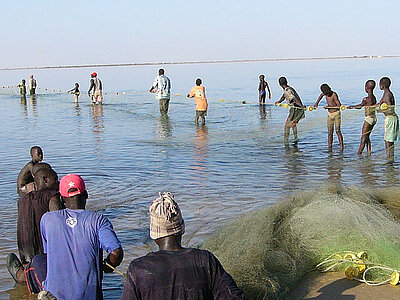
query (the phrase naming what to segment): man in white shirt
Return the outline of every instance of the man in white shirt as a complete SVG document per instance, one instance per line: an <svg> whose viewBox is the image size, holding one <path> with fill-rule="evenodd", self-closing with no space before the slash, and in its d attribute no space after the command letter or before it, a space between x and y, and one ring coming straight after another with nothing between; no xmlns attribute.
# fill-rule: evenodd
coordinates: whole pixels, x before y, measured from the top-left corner
<svg viewBox="0 0 400 300"><path fill-rule="evenodd" d="M156 93L156 97L159 101L159 106L161 115L166 115L168 112L170 97L170 92L171 86L170 79L166 76L164 74L164 69L159 69L159 75L156 77L152 86L149 92Z"/></svg>

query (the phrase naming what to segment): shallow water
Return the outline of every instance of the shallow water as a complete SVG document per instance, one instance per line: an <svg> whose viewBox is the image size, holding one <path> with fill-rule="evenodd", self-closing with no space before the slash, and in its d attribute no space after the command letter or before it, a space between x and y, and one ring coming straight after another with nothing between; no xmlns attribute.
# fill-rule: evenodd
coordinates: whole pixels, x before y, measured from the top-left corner
<svg viewBox="0 0 400 300"><path fill-rule="evenodd" d="M3 254L0 260L0 299L29 299L22 289L15 289L4 263L8 252L16 252L16 178L19 171L29 159L29 147L40 144L44 151L44 160L52 165L60 176L74 172L81 174L86 181L89 194L88 209L100 211L110 218L125 250L125 259L119 269L125 271L133 258L143 255L155 247L148 237L148 205L161 191L168 190L174 193L187 223L187 232L184 237L185 246L197 246L224 221L238 215L273 203L293 192L330 181L346 184L383 187L397 185L399 177L399 146L395 151L397 158L393 164L386 163L383 139L383 116L379 115L378 122L371 136L373 153L372 157L357 157L357 153L364 111L346 110L342 116L342 130L345 142L345 151L341 155L336 140L332 153L327 152L326 112L321 109L309 113L299 124L300 141L297 147L285 148L282 140L283 126L288 110L267 105L263 111L257 104L258 75L264 73L271 87L274 101L283 93L277 82L278 77L285 75L307 105L312 105L319 94L319 85L325 81L338 93L343 105L358 104L365 95L364 83L367 79L388 76L392 79L394 93L400 95L400 59L364 59L360 60L313 61L166 66L166 75L171 78L174 94L181 94L172 97L168 119L159 117L157 101L147 91L153 80L158 67L105 68L96 70L106 89L105 105L92 107L87 96L81 95L79 107L75 106L71 94L49 94L21 100L19 96L0 96L2 107L0 114L1 170L0 211L1 227L0 248ZM65 90L72 88L75 81L81 82L81 91L87 90L89 69L43 70L33 72L40 86ZM210 105L206 127L196 127L193 122L195 102L184 97L198 76L203 78ZM104 277L105 299L119 299L122 283L117 273ZM27 71L1 71L0 78L1 85L16 84L30 75ZM379 100L381 92L376 88L375 94Z"/></svg>

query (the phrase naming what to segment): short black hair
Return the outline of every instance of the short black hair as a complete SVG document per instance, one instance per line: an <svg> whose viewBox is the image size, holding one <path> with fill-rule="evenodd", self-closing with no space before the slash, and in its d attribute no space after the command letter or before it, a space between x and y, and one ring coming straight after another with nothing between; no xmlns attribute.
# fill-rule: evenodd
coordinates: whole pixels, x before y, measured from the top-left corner
<svg viewBox="0 0 400 300"><path fill-rule="evenodd" d="M41 151L42 152L43 152L40 146L33 146L32 148L31 146L30 153L32 155L34 150L36 150L36 149Z"/></svg>
<svg viewBox="0 0 400 300"><path fill-rule="evenodd" d="M281 85L287 85L288 83L286 77L281 77L278 79L279 85L283 86Z"/></svg>
<svg viewBox="0 0 400 300"><path fill-rule="evenodd" d="M196 81L196 85L198 85L198 86L202 84L202 80L199 78L197 78Z"/></svg>
<svg viewBox="0 0 400 300"><path fill-rule="evenodd" d="M325 83L321 85L320 88L321 92L325 95L326 95L330 94L331 90L331 89L328 84Z"/></svg>
<svg viewBox="0 0 400 300"><path fill-rule="evenodd" d="M389 88L391 84L391 82L390 78L386 77L382 77L380 80L380 85L381 85L386 88Z"/></svg>
<svg viewBox="0 0 400 300"><path fill-rule="evenodd" d="M159 69L158 73L159 71L159 75L163 75L165 71L163 70L165 69Z"/></svg>
<svg viewBox="0 0 400 300"><path fill-rule="evenodd" d="M369 80L366 82L366 86L371 89L374 89L376 85L376 82L373 80Z"/></svg>

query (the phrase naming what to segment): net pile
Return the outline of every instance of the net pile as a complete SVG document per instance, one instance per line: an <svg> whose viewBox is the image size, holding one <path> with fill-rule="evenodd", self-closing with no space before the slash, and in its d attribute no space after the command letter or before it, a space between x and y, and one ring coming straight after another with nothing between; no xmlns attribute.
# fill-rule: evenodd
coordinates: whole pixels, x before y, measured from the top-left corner
<svg viewBox="0 0 400 300"><path fill-rule="evenodd" d="M316 265L334 253L342 251L367 251L372 262L400 269L400 224L397 220L399 211L400 188L366 190L353 187L327 186L319 189L299 192L282 202L240 217L223 228L203 244L203 248L209 249L219 258L226 269L245 292L247 299L281 299L296 282L309 271L314 270Z"/></svg>

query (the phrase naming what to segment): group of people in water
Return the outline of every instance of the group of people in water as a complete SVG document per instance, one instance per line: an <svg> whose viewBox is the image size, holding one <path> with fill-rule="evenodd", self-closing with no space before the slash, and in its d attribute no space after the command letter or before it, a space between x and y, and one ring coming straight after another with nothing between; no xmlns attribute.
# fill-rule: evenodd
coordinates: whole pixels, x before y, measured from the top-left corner
<svg viewBox="0 0 400 300"><path fill-rule="evenodd" d="M368 155L371 155L371 144L370 135L377 121L376 112L382 112L385 116L385 131L384 138L387 158L392 160L394 156L394 142L399 139L399 122L398 117L395 112L395 99L393 94L390 89L391 81L389 77L382 77L379 82L379 88L384 92L381 99L378 103L373 91L376 85L375 80L368 80L365 84L365 91L368 95L363 98L360 104L348 106L347 109L358 109L365 108L365 115L360 146L357 154L361 155L366 146ZM327 106L324 106L328 113L327 121L328 135L328 144L329 150L332 150L333 140L333 134L335 130L338 140L342 152L344 148L343 136L341 132L341 110L347 108L341 104L338 94L330 88L328 84L325 83L320 86L321 93L313 106L307 108L310 110L317 109L320 102L325 96ZM284 140L287 145L289 142L290 128L292 128L294 139L294 144L298 142L297 126L300 120L304 118L307 107L303 105L301 99L293 87L289 86L286 77L280 77L278 81L284 91L282 97L274 104L279 106L285 99L289 104L290 110L284 126ZM260 105L264 105L265 95L266 86L270 95L268 84L264 84L264 76L260 75L259 96Z"/></svg>
<svg viewBox="0 0 400 300"><path fill-rule="evenodd" d="M38 293L38 299L80 300L87 299L103 299L102 288L103 273L113 272L122 261L124 255L123 248L110 221L100 213L85 210L88 194L85 183L82 177L76 174L68 174L59 181L57 174L49 164L43 162L43 151L39 146L35 146L30 149L31 159L20 171L17 181L18 195L17 242L19 254L9 253L6 262L8 271L17 284L26 285L30 293ZM179 206L170 192L163 192L149 206L150 222L150 236L158 246L159 251L150 253L131 262L128 269L121 299L171 299L244 299L242 290L238 288L234 280L224 269L216 257L210 251L182 247L181 238L185 231L185 223ZM103 250L107 252L107 257L103 259Z"/></svg>

